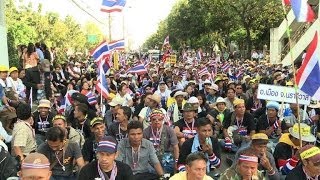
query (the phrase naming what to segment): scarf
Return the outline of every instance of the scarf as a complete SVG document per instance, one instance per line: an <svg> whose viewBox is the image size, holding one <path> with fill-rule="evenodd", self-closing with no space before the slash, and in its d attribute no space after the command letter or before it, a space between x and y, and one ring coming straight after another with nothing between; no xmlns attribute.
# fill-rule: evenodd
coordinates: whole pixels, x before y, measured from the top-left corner
<svg viewBox="0 0 320 180"><path fill-rule="evenodd" d="M200 143L198 134L197 133L194 137L193 144L192 143L191 153L198 152L200 147ZM210 163L208 160L207 165L207 172L210 172ZM207 140L207 143L212 146L212 142L210 137L208 142ZM207 158L209 159L209 157L207 153L204 153Z"/></svg>
<svg viewBox="0 0 320 180"><path fill-rule="evenodd" d="M109 179L105 172L102 171L100 167L99 162L96 163L98 163L97 167L98 165L98 171L99 175L102 180L115 180L117 175L117 168L116 163L115 161L113 167L110 178Z"/></svg>

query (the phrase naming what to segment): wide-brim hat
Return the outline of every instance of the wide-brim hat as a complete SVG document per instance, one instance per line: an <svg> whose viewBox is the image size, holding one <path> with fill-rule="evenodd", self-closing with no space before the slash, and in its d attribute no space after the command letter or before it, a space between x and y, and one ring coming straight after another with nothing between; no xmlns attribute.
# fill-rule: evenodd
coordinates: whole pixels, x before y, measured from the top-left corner
<svg viewBox="0 0 320 180"><path fill-rule="evenodd" d="M304 123L300 123L300 130L301 136L301 140L305 142L314 142L316 141L316 137L315 136L311 134L311 129L309 125L308 127L308 125ZM299 127L297 122L293 127L289 128L289 133L294 137L298 139L300 138L299 135Z"/></svg>
<svg viewBox="0 0 320 180"><path fill-rule="evenodd" d="M174 98L178 96L183 96L183 97L187 96L187 93L180 90L174 93Z"/></svg>
<svg viewBox="0 0 320 180"><path fill-rule="evenodd" d="M222 103L226 104L226 102L224 98L220 97L218 97L216 101L216 105L218 103Z"/></svg>
<svg viewBox="0 0 320 180"><path fill-rule="evenodd" d="M46 99L43 99L39 101L38 109L39 108L51 108L51 102L50 101Z"/></svg>
<svg viewBox="0 0 320 180"><path fill-rule="evenodd" d="M123 103L123 102L120 98L114 97L110 103L108 103L109 105L113 107L118 105L122 105Z"/></svg>
<svg viewBox="0 0 320 180"><path fill-rule="evenodd" d="M157 94L154 94L149 98L154 101L158 104L161 102L161 96Z"/></svg>
<svg viewBox="0 0 320 180"><path fill-rule="evenodd" d="M307 106L310 108L320 108L320 102L315 100L311 100L309 105Z"/></svg>

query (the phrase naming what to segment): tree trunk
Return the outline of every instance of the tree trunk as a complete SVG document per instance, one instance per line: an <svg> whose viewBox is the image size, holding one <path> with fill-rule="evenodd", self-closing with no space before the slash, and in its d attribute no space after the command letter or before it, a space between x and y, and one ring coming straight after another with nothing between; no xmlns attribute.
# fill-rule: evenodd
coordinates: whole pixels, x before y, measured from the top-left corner
<svg viewBox="0 0 320 180"><path fill-rule="evenodd" d="M252 46L251 35L249 26L245 26L246 32L246 41L247 49L246 58L250 59L251 57L251 52L252 48L251 50Z"/></svg>

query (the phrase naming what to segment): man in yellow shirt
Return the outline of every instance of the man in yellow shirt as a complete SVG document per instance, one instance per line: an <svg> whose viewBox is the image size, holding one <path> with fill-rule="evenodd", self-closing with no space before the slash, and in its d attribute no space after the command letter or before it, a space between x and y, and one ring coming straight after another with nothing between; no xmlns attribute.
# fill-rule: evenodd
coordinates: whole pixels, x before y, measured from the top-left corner
<svg viewBox="0 0 320 180"><path fill-rule="evenodd" d="M206 175L207 166L206 165L208 160L204 154L200 152L195 152L197 153L193 153L189 154L186 160L186 171L175 174L174 176L169 179L171 180L213 180L211 177Z"/></svg>

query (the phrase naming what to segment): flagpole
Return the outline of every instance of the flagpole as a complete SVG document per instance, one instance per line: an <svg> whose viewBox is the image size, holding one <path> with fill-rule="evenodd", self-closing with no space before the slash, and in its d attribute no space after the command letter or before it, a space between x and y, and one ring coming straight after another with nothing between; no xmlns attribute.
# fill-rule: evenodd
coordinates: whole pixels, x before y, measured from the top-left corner
<svg viewBox="0 0 320 180"><path fill-rule="evenodd" d="M111 17L111 13L109 11L108 16L108 21L109 35L109 41L112 41L112 37L111 30L112 29L111 26L111 19L112 21Z"/></svg>
<svg viewBox="0 0 320 180"><path fill-rule="evenodd" d="M287 15L286 8L284 3L282 3L282 5L283 11L285 15L286 27L286 33L288 37L289 45L289 47L290 51L289 51L291 63L292 64L293 76L294 80L295 98L297 106L298 116L298 128L300 144L300 147L302 147L301 130L301 124L300 109L298 99L298 87L296 81L296 70L294 64L292 49L292 42L290 34L289 25Z"/></svg>
<svg viewBox="0 0 320 180"><path fill-rule="evenodd" d="M100 96L100 107L101 115L104 114L103 111L103 95L102 94L103 90L102 92L102 87L100 87L101 91ZM102 74L104 74L100 72L100 82L101 80L100 84L102 85ZM101 68L100 71L102 70Z"/></svg>

